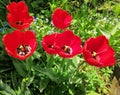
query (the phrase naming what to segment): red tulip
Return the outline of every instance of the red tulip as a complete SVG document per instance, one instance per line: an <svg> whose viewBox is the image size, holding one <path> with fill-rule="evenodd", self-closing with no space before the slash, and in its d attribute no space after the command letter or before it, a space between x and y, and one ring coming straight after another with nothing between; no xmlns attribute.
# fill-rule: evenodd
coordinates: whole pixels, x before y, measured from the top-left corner
<svg viewBox="0 0 120 95"><path fill-rule="evenodd" d="M5 47L6 52L13 57L21 60L24 60L33 54L34 51L36 50L37 44L34 32L29 30L30 31L22 32L20 30L16 30L12 32L12 33L4 35L2 39L3 42Z"/></svg>
<svg viewBox="0 0 120 95"><path fill-rule="evenodd" d="M87 62L91 65L99 67L102 67L111 66L115 64L116 60L114 57L114 53L115 53L113 49L114 48L111 48L108 42L108 39L104 36L99 36L96 38L90 38L85 42L83 50L83 55L86 61Z"/></svg>
<svg viewBox="0 0 120 95"><path fill-rule="evenodd" d="M43 38L42 43L42 45L45 51L50 54L57 54L57 51L55 49L55 40L57 33L49 35L47 35Z"/></svg>
<svg viewBox="0 0 120 95"><path fill-rule="evenodd" d="M28 14L30 13L26 12L22 13L22 15L19 11L18 13L14 14L9 13L7 16L8 22L11 26L17 29L23 30L27 28L29 28L30 25L33 20L33 17Z"/></svg>
<svg viewBox="0 0 120 95"><path fill-rule="evenodd" d="M55 9L54 13L52 15L52 21L55 27L62 29L63 29L67 28L70 24L72 20L72 16L68 14L68 12L59 8L58 8L56 9Z"/></svg>
<svg viewBox="0 0 120 95"><path fill-rule="evenodd" d="M62 33L57 35L56 34L55 45L56 50L61 57L66 58L71 58L76 55L82 53L81 40L82 39L78 36L74 35L72 31L71 30L67 30Z"/></svg>
<svg viewBox="0 0 120 95"><path fill-rule="evenodd" d="M21 1L19 2L11 2L8 6L7 4L6 8L10 13L15 14L19 12L21 13L22 12L28 12L28 8L26 4L24 3L26 2Z"/></svg>

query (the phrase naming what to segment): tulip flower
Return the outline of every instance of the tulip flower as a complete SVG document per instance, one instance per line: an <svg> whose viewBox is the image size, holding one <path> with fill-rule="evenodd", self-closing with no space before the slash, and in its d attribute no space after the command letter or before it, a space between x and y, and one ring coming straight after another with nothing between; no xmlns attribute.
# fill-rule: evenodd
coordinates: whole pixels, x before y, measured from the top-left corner
<svg viewBox="0 0 120 95"><path fill-rule="evenodd" d="M52 15L52 21L55 27L59 28L60 29L64 29L68 27L68 25L69 27L72 20L72 16L68 14L68 12L59 8L55 9L55 10Z"/></svg>
<svg viewBox="0 0 120 95"><path fill-rule="evenodd" d="M83 54L84 58L88 64L89 63L91 65L99 67L102 67L111 66L115 64L116 60L114 56L115 53L112 47L109 45L108 40L105 36L99 36L96 38L89 38L85 43L83 49Z"/></svg>
<svg viewBox="0 0 120 95"><path fill-rule="evenodd" d="M24 60L33 54L36 49L37 45L35 34L34 32L29 30L24 32L21 32L20 30L16 30L12 32L12 33L4 35L2 39L3 42L5 47L6 52L11 56L18 59L23 60Z"/></svg>

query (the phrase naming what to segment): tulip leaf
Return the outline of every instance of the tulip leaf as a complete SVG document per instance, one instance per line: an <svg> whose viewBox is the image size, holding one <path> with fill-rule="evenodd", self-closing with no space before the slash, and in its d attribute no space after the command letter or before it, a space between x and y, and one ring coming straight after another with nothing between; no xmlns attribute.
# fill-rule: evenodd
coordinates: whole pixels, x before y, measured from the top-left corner
<svg viewBox="0 0 120 95"><path fill-rule="evenodd" d="M114 35L117 31L117 30L120 26L120 22L118 22L114 28L113 26L113 29L111 31L111 35Z"/></svg>
<svg viewBox="0 0 120 95"><path fill-rule="evenodd" d="M40 83L40 92L44 92L42 91L47 87L49 80L47 79L43 79L45 80L41 80Z"/></svg>
<svg viewBox="0 0 120 95"><path fill-rule="evenodd" d="M0 82L0 95L15 95L17 94L13 91L14 90L10 88L10 85L9 87L6 83L5 85L1 80Z"/></svg>
<svg viewBox="0 0 120 95"><path fill-rule="evenodd" d="M46 69L39 68L35 68L36 71L45 75L49 77L52 81L56 81L57 83L57 79L60 78L56 75L58 74L54 74L56 73L50 68L44 68Z"/></svg>
<svg viewBox="0 0 120 95"><path fill-rule="evenodd" d="M109 39L110 39L111 35L111 34L106 31L100 30L101 33Z"/></svg>
<svg viewBox="0 0 120 95"><path fill-rule="evenodd" d="M29 87L32 82L33 82L34 78L34 76L25 78L22 80L21 89L19 93L21 93L18 95L31 95L31 93L28 87Z"/></svg>
<svg viewBox="0 0 120 95"><path fill-rule="evenodd" d="M25 63L22 61L20 61L16 59L14 59L13 62L14 67L15 67L17 72L22 76L25 77L27 74L28 73L27 70Z"/></svg>

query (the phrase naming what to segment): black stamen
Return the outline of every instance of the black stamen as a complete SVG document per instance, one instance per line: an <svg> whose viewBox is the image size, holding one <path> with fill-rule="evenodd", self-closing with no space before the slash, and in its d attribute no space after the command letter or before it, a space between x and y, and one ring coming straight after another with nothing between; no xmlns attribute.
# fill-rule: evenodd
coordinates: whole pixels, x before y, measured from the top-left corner
<svg viewBox="0 0 120 95"><path fill-rule="evenodd" d="M55 46L52 45L48 45L49 48L53 48Z"/></svg>
<svg viewBox="0 0 120 95"><path fill-rule="evenodd" d="M63 46L62 49L63 49L65 53L70 54L72 53L72 49L68 46Z"/></svg>
<svg viewBox="0 0 120 95"><path fill-rule="evenodd" d="M20 45L17 49L17 53L22 56L25 56L30 53L31 47L27 45Z"/></svg>
<svg viewBox="0 0 120 95"><path fill-rule="evenodd" d="M22 22L21 21L17 21L16 24L18 25L22 25Z"/></svg>

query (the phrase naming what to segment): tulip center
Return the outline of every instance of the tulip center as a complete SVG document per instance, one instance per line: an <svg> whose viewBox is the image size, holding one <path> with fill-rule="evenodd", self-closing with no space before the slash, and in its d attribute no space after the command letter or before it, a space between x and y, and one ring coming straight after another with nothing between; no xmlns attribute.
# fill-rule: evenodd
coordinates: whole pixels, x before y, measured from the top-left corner
<svg viewBox="0 0 120 95"><path fill-rule="evenodd" d="M96 56L97 54L94 50L92 53L92 57L96 59Z"/></svg>
<svg viewBox="0 0 120 95"><path fill-rule="evenodd" d="M72 49L68 46L63 46L62 49L63 49L65 53L70 54L72 53Z"/></svg>
<svg viewBox="0 0 120 95"><path fill-rule="evenodd" d="M23 24L22 21L17 21L16 24L18 25L22 25Z"/></svg>
<svg viewBox="0 0 120 95"><path fill-rule="evenodd" d="M17 53L21 56L25 56L31 52L31 47L27 45L20 45L17 49Z"/></svg>
<svg viewBox="0 0 120 95"><path fill-rule="evenodd" d="M55 47L51 44L47 46L50 48L54 48Z"/></svg>

